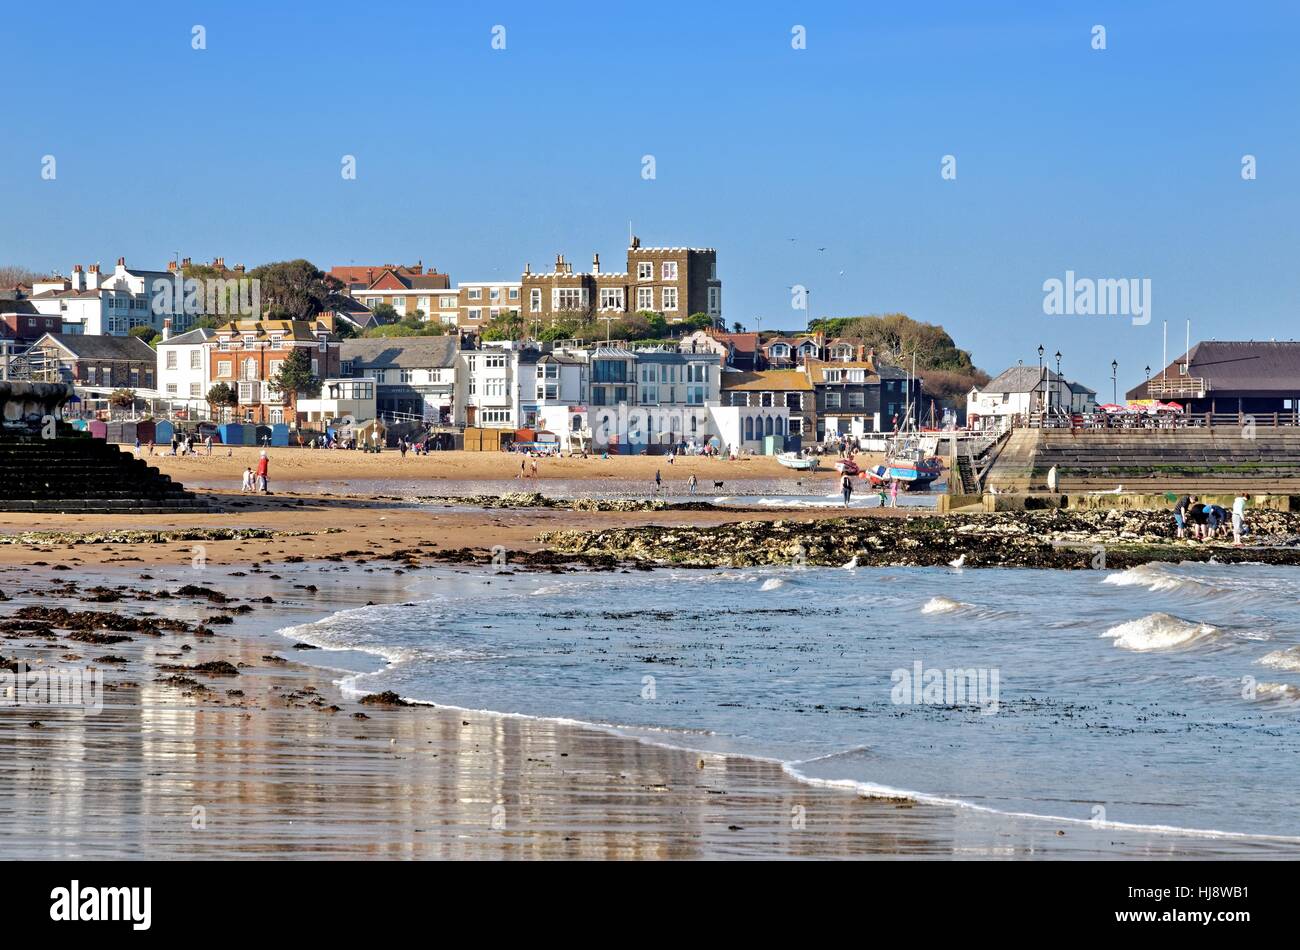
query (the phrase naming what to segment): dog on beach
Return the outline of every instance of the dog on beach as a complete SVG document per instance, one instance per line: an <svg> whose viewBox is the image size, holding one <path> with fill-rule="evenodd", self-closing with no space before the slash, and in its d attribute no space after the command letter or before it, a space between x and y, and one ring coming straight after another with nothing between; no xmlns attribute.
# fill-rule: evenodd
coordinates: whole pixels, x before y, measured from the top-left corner
<svg viewBox="0 0 1300 950"><path fill-rule="evenodd" d="M722 489L724 482L722 481L714 481L713 484L716 489Z"/></svg>

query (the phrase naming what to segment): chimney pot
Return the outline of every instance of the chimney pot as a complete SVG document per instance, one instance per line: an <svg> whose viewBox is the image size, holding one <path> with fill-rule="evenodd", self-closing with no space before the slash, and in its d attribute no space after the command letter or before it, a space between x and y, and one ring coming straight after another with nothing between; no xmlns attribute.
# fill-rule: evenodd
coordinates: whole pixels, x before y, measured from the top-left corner
<svg viewBox="0 0 1300 950"><path fill-rule="evenodd" d="M117 260L117 265L125 268L125 261L124 257L119 257Z"/></svg>

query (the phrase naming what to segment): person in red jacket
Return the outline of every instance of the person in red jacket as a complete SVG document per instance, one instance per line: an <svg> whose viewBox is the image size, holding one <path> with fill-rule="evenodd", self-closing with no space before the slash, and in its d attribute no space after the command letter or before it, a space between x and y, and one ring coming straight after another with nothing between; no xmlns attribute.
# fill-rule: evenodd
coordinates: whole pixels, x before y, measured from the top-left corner
<svg viewBox="0 0 1300 950"><path fill-rule="evenodd" d="M256 469L257 485L259 490L263 493L269 494L268 479L269 460L266 451L262 450Z"/></svg>

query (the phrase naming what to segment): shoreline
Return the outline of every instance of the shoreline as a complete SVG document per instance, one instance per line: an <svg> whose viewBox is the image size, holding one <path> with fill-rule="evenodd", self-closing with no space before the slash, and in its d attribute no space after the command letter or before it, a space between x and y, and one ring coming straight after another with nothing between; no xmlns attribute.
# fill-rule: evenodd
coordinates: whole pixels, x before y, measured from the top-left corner
<svg viewBox="0 0 1300 950"><path fill-rule="evenodd" d="M5 634L2 653L52 659L97 649L122 657L126 664L98 662L106 671L106 708L97 716L43 709L34 728L29 710L0 709L0 725L17 754L0 775L7 799L20 804L10 818L17 851L47 856L52 824L78 847L58 856L114 857L786 857L1033 858L1294 856L1300 845L1228 835L1089 825L1068 819L1025 818L904 796L878 797L791 774L791 765L742 755L693 751L586 723L437 705L390 706L365 704L346 698L323 654L300 650L276 631L370 601L404 603L414 590L396 566L342 586L329 583L339 564L297 562L241 573L245 596L222 605L203 596L137 600L133 593L197 583L213 591L211 574L197 582L184 570L142 577L128 568L103 568L85 597L51 596L66 580L50 568L24 574L31 587L3 607L6 618L25 605L157 613L191 623L218 612L233 618L202 635L170 633L97 647L42 638L35 644ZM160 660L187 667L226 661L239 669L237 675L188 674L201 688L147 679ZM140 809L113 821L108 813L123 806ZM191 828L195 807L202 809L204 829ZM98 817L63 827L67 815ZM276 601L259 607L258 594Z"/></svg>

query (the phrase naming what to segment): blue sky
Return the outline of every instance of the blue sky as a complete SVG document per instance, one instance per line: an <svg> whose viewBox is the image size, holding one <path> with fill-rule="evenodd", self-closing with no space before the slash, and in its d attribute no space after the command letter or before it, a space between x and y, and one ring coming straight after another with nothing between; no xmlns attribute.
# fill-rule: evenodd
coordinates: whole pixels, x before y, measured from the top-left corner
<svg viewBox="0 0 1300 950"><path fill-rule="evenodd" d="M989 372L1060 348L1065 372L1109 394L1110 360L1119 360L1121 390L1160 362L1163 321L1176 351L1189 318L1194 338L1292 339L1300 272L1293 263L1300 220L1297 6L1145 2L757 3L747 5L688 3L246 3L242 2L19 5L5 13L10 134L0 156L0 261L46 270L118 258L157 268L175 254L230 263L306 257L318 264L425 260L461 280L516 279L525 261L543 267L560 251L582 268L598 250L604 267L621 269L629 221L645 243L717 247L727 322L794 328L809 315L791 310L790 285L809 287L812 316L899 311L944 326ZM1151 279L1153 320L1043 314L1043 281L1070 270L1083 277ZM339 175L343 155L357 156L356 181ZM1258 179L1241 179L1244 154L1256 155ZM207 50L190 48L194 24L207 28ZM942 156L956 156L957 179L940 178ZM43 155L56 156L57 179L41 180ZM807 49L791 49L793 26L806 27ZM505 26L506 49L491 49L492 27ZM1091 29L1104 25L1107 49L1093 50ZM645 154L656 157L655 180L640 176Z"/></svg>

